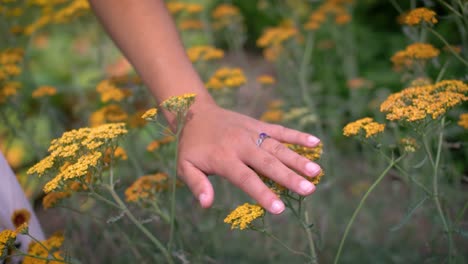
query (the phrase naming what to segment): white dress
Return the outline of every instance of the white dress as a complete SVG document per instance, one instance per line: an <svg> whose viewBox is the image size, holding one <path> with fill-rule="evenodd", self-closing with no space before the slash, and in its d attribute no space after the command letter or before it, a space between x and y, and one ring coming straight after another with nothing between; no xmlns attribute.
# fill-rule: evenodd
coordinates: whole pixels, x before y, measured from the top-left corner
<svg viewBox="0 0 468 264"><path fill-rule="evenodd" d="M15 230L13 223L11 221L11 217L15 210L26 209L31 213L31 218L29 222L29 234L39 240L44 240L45 238L42 230L37 218L16 177L3 155L0 151L0 230L8 229ZM17 244L20 243L20 247L23 251L27 251L31 239L24 235L18 235Z"/></svg>

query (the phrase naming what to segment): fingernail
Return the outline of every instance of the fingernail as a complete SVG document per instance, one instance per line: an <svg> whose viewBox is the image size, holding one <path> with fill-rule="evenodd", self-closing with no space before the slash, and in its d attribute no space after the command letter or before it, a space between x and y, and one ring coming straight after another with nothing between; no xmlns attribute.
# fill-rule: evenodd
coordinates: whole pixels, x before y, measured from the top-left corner
<svg viewBox="0 0 468 264"><path fill-rule="evenodd" d="M320 166L315 163L311 162L310 162L306 164L306 169L310 176L316 176L321 170Z"/></svg>
<svg viewBox="0 0 468 264"><path fill-rule="evenodd" d="M277 200L272 203L271 208L272 213L278 214L284 211L285 207L282 201Z"/></svg>
<svg viewBox="0 0 468 264"><path fill-rule="evenodd" d="M319 142L320 144L320 139L314 136L309 136L308 138L308 142L310 146L314 146L318 144Z"/></svg>
<svg viewBox="0 0 468 264"><path fill-rule="evenodd" d="M314 190L315 186L310 182L306 180L304 180L300 182L300 188L302 192L303 193L308 194Z"/></svg>
<svg viewBox="0 0 468 264"><path fill-rule="evenodd" d="M200 194L198 198L199 198L199 201L202 206L206 204L208 199L208 198L207 194L203 193L201 194Z"/></svg>

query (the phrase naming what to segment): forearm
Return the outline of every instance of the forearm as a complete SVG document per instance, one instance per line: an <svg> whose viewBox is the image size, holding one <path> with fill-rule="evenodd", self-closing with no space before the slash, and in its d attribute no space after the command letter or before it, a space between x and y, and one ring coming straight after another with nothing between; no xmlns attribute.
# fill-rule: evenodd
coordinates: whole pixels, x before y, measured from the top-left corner
<svg viewBox="0 0 468 264"><path fill-rule="evenodd" d="M126 56L135 68L156 99L160 102L171 96L187 93L197 93L197 102L207 102L212 103L213 101L187 57L173 21L165 6L164 1L160 0L90 0L93 9L109 34L116 44Z"/></svg>

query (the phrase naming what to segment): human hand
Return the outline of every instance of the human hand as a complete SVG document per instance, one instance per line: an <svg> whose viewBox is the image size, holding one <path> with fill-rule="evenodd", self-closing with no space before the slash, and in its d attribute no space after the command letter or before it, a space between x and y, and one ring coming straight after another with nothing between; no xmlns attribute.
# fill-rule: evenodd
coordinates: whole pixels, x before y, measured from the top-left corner
<svg viewBox="0 0 468 264"><path fill-rule="evenodd" d="M317 146L320 140L311 135L277 125L268 124L238 113L221 108L213 103L195 103L191 109L181 135L179 147L178 173L204 208L210 207L214 199L214 190L206 175L215 174L225 178L256 200L263 208L274 214L279 214L286 208L278 196L265 185L255 171L273 180L283 186L301 195L308 195L314 192L315 186L306 179L295 172L296 171L309 177L313 177L319 174L321 169L318 165L303 157L286 147L281 142L313 147ZM263 132L270 136L259 146L255 145L258 137Z"/></svg>

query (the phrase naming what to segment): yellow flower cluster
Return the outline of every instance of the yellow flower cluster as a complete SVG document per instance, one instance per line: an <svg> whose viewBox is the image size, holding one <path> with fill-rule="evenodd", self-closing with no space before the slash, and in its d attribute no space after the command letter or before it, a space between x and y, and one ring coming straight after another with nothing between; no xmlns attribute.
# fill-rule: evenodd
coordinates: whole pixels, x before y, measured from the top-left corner
<svg viewBox="0 0 468 264"><path fill-rule="evenodd" d="M138 202L144 200L151 200L155 198L157 193L167 189L169 185L168 176L164 173L158 173L150 175L146 175L139 178L129 187L125 191L126 201L131 202Z"/></svg>
<svg viewBox="0 0 468 264"><path fill-rule="evenodd" d="M53 207L60 201L71 196L71 192L69 191L66 191L62 192L51 192L45 195L42 201L42 202L44 209L52 208Z"/></svg>
<svg viewBox="0 0 468 264"><path fill-rule="evenodd" d="M278 57L283 49L283 43L293 38L298 36L298 31L292 24L288 23L284 23L277 27L270 27L266 29L257 41L256 44L259 47L264 48L264 55L267 60L271 61L275 61Z"/></svg>
<svg viewBox="0 0 468 264"><path fill-rule="evenodd" d="M283 121L284 112L282 108L282 102L283 101L279 102L276 100L269 103L266 111L261 115L260 120L267 122L279 123L279 122Z"/></svg>
<svg viewBox="0 0 468 264"><path fill-rule="evenodd" d="M385 128L385 125L374 121L371 117L367 117L355 121L348 124L343 128L343 135L348 137L353 136L358 136L363 129L365 133L365 137L368 138L383 132Z"/></svg>
<svg viewBox="0 0 468 264"><path fill-rule="evenodd" d="M175 2L170 2L166 3L166 6L170 13L174 15L185 12L189 14L194 14L199 13L203 11L203 6L199 4L191 3L178 2L174 1Z"/></svg>
<svg viewBox="0 0 468 264"><path fill-rule="evenodd" d="M447 110L463 102L468 100L468 85L461 81L455 80L444 80L432 85L415 86L407 88L397 93L392 94L380 105L380 111L387 113L386 118L392 121L396 120L412 122L422 120L429 116L433 119L435 119L446 113Z"/></svg>
<svg viewBox="0 0 468 264"><path fill-rule="evenodd" d="M240 12L239 8L230 4L219 4L212 12L212 16L214 19L213 27L219 30L227 27L230 28L236 27L239 29L240 28L238 27L243 25L241 25L243 18Z"/></svg>
<svg viewBox="0 0 468 264"><path fill-rule="evenodd" d="M1 86L0 87L0 103L4 103L10 97L16 95L21 86L21 83L12 81L8 81L10 82L6 82Z"/></svg>
<svg viewBox="0 0 468 264"><path fill-rule="evenodd" d="M194 62L199 61L206 61L220 59L224 57L224 51L220 49L218 49L212 46L202 45L200 46L195 46L188 49L187 50L187 54L190 60L190 61Z"/></svg>
<svg viewBox="0 0 468 264"><path fill-rule="evenodd" d="M13 246L16 240L17 232L11 230L5 229L0 232L0 259L3 259L8 253L8 249Z"/></svg>
<svg viewBox="0 0 468 264"><path fill-rule="evenodd" d="M198 19L184 19L178 23L178 28L183 31L186 30L198 30L203 29L203 25L204 26L202 21Z"/></svg>
<svg viewBox="0 0 468 264"><path fill-rule="evenodd" d="M12 78L16 77L21 73L21 69L19 65L23 59L24 54L24 50L19 48L9 48L11 49L6 49L0 52L0 103L4 103L7 99L16 94L21 85L19 82L12 81Z"/></svg>
<svg viewBox="0 0 468 264"><path fill-rule="evenodd" d="M224 223L231 224L231 229L240 228L238 229L243 230L251 226L251 223L258 218L262 217L265 213L263 208L260 206L247 203L242 204L244 205L239 206L234 210L224 219Z"/></svg>
<svg viewBox="0 0 468 264"><path fill-rule="evenodd" d="M81 182L90 173L99 166L103 153L108 147L113 145L116 140L127 133L124 123L116 123L114 124L106 124L93 128L83 128L66 132L59 138L52 141L48 150L50 154L27 171L28 174L37 174L41 176L45 174L56 176L45 185L44 190L47 193L61 189L66 191L68 182L73 181ZM66 166L61 165L66 164Z"/></svg>
<svg viewBox="0 0 468 264"><path fill-rule="evenodd" d="M438 21L436 17L436 13L433 11L427 8L421 7L423 8L417 8L412 10L406 14L404 15L403 20L404 24L411 25L411 26L420 24L423 22L430 24L436 24Z"/></svg>
<svg viewBox="0 0 468 264"><path fill-rule="evenodd" d="M241 68L232 68L224 67L219 69L213 74L205 85L208 89L212 89L216 90L226 88L236 88L248 82Z"/></svg>
<svg viewBox="0 0 468 264"><path fill-rule="evenodd" d="M140 117L146 120L154 120L156 117L158 112L157 108L153 108L149 109Z"/></svg>
<svg viewBox="0 0 468 264"><path fill-rule="evenodd" d="M316 30L320 28L322 24L326 21L328 16L334 16L335 24L341 25L351 22L351 16L347 10L345 6L353 1L347 0L326 0L317 8L318 9L309 15L308 21L304 25L305 30Z"/></svg>
<svg viewBox="0 0 468 264"><path fill-rule="evenodd" d="M409 137L405 137L407 138L401 138L399 142L404 151L409 152L415 152L418 147L419 149L419 145L416 140L416 139Z"/></svg>
<svg viewBox="0 0 468 264"><path fill-rule="evenodd" d="M257 77L257 82L263 85L271 85L276 83L276 81L274 77L270 75L261 75Z"/></svg>
<svg viewBox="0 0 468 264"><path fill-rule="evenodd" d="M39 7L41 14L39 18L30 24L25 27L23 33L26 35L30 35L40 29L49 24L61 24L70 22L73 19L81 16L87 13L90 8L88 0L70 0L65 6L63 1L53 1L33 0L29 2L31 5Z"/></svg>
<svg viewBox="0 0 468 264"><path fill-rule="evenodd" d="M40 242L40 243L36 242L32 242L29 247L28 251L28 255L31 255L25 257L22 263L25 264L55 264L64 263L64 259L61 255L60 248L64 241L64 236L60 233L56 233L46 240Z"/></svg>
<svg viewBox="0 0 468 264"><path fill-rule="evenodd" d="M214 9L212 13L212 17L215 19L221 19L226 18L235 17L240 15L240 12L238 8L232 5L228 4L220 4Z"/></svg>
<svg viewBox="0 0 468 264"><path fill-rule="evenodd" d="M167 99L159 105L170 112L179 114L182 113L186 113L190 107L195 101L196 94L192 93L189 93L178 96L173 96Z"/></svg>
<svg viewBox="0 0 468 264"><path fill-rule="evenodd" d="M120 105L115 104L112 104L105 106L98 110L94 112L90 115L89 122L90 126L93 127L99 126L106 123L113 123L124 122L128 119L128 115L126 111L120 107Z"/></svg>
<svg viewBox="0 0 468 264"><path fill-rule="evenodd" d="M47 96L52 96L56 94L57 93L57 89L55 87L51 86L40 86L35 90L33 91L32 96L34 98L39 98Z"/></svg>
<svg viewBox="0 0 468 264"><path fill-rule="evenodd" d="M464 113L462 114L461 114L459 118L458 125L466 129L468 129L468 113Z"/></svg>
<svg viewBox="0 0 468 264"><path fill-rule="evenodd" d="M398 51L393 55L391 60L397 70L403 66L410 67L413 63L414 60L426 60L437 57L440 53L439 49L435 48L431 44L423 43L413 43L405 48L405 50Z"/></svg>
<svg viewBox="0 0 468 264"><path fill-rule="evenodd" d="M158 149L160 146L168 144L176 140L174 136L167 136L160 139L152 141L150 144L148 144L147 148L146 148L148 152L152 152Z"/></svg>
<svg viewBox="0 0 468 264"><path fill-rule="evenodd" d="M121 89L116 86L115 85L111 80L103 80L97 85L96 90L100 95L101 97L101 101L103 102L114 101L119 102L123 100L126 96L125 92Z"/></svg>

